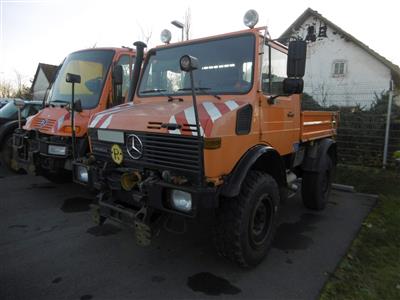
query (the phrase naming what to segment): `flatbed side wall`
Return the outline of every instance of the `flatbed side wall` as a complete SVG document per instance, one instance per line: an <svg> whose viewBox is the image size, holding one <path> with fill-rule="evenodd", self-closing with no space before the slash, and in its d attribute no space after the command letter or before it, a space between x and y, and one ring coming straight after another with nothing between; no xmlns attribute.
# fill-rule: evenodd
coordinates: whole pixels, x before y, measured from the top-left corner
<svg viewBox="0 0 400 300"><path fill-rule="evenodd" d="M301 111L301 141L304 142L322 138L336 135L338 118L338 112L313 111Z"/></svg>

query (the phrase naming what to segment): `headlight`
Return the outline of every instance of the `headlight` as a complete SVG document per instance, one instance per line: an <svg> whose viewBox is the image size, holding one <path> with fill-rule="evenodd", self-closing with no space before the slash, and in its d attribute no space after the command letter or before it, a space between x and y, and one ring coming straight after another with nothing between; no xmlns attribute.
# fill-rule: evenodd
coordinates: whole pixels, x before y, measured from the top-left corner
<svg viewBox="0 0 400 300"><path fill-rule="evenodd" d="M190 193L179 190L171 190L171 204L175 209L180 211L187 212L191 211L192 207L192 198Z"/></svg>
<svg viewBox="0 0 400 300"><path fill-rule="evenodd" d="M62 155L62 156L66 155L66 148L65 146L49 145L48 148L48 152L49 154L58 155Z"/></svg>
<svg viewBox="0 0 400 300"><path fill-rule="evenodd" d="M75 173L76 171L76 179L81 182L88 183L89 179L88 169L84 166L80 165L77 165L76 168Z"/></svg>

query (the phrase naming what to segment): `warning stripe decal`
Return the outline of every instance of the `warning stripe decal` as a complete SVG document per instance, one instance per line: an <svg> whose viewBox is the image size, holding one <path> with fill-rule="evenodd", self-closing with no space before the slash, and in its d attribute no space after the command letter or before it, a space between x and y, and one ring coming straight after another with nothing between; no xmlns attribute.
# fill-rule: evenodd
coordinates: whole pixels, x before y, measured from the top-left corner
<svg viewBox="0 0 400 300"><path fill-rule="evenodd" d="M108 128L109 124L110 125L113 115L109 115L111 116L107 116L107 117L103 123L99 128Z"/></svg>
<svg viewBox="0 0 400 300"><path fill-rule="evenodd" d="M214 122L225 114L234 110L240 107L244 103L230 100L223 103L205 102L198 104L198 111L200 126L200 134L203 136L210 136ZM188 124L193 125L195 124L194 110L192 106L177 114L171 117L169 122L172 123L180 124L184 126ZM169 133L174 134L192 135L197 136L197 134L195 126L188 127L194 131L174 130L169 130Z"/></svg>
<svg viewBox="0 0 400 300"><path fill-rule="evenodd" d="M63 115L63 116L58 119L57 124L57 130L60 130L64 122L70 119L70 114L68 111L67 113ZM54 127L53 130L54 132Z"/></svg>
<svg viewBox="0 0 400 300"><path fill-rule="evenodd" d="M101 112L97 113L92 120L89 125L90 128L96 127L96 126L103 117L107 117L113 114L123 110L127 109L127 107L133 107L133 103L127 103L125 104L111 108ZM104 121L106 118L102 120ZM99 126L101 124L100 122Z"/></svg>
<svg viewBox="0 0 400 300"><path fill-rule="evenodd" d="M237 109L245 103L232 100L218 103L210 102L204 102L197 105L200 125L200 134L206 137L210 136L214 123L225 114ZM192 135L197 137L197 133L195 123L195 116L193 106L191 106L176 114L170 117L169 123L174 124L179 124L183 127L179 128L181 129L169 130L167 131L171 134ZM124 107L116 107L95 115L91 121L89 127L106 128L111 124L113 114L126 109L127 105L122 106Z"/></svg>

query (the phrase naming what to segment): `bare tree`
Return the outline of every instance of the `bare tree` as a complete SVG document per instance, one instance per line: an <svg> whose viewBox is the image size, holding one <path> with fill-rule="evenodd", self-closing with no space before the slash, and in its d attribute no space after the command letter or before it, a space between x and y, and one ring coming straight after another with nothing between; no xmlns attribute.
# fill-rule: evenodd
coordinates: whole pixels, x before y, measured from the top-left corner
<svg viewBox="0 0 400 300"><path fill-rule="evenodd" d="M141 33L141 34L139 39L147 44L149 44L148 43L152 36L152 33L153 29L151 28L142 28L144 27L139 24L138 25L140 29Z"/></svg>
<svg viewBox="0 0 400 300"><path fill-rule="evenodd" d="M184 30L186 38L186 40L189 40L190 36L191 22L191 11L190 7L188 7L185 13L184 20Z"/></svg>
<svg viewBox="0 0 400 300"><path fill-rule="evenodd" d="M32 94L31 90L26 84L22 82L22 76L20 72L16 70L14 70L14 71L16 75L16 80L17 86L16 90L14 90L11 96L13 97L26 99L30 99L32 98Z"/></svg>
<svg viewBox="0 0 400 300"><path fill-rule="evenodd" d="M324 107L328 107L328 98L330 89L329 88L326 82L324 80L324 82L318 85L319 94L322 106Z"/></svg>
<svg viewBox="0 0 400 300"><path fill-rule="evenodd" d="M3 98L8 98L12 97L15 93L15 90L11 84L11 83L5 80L1 80L0 85L0 97Z"/></svg>

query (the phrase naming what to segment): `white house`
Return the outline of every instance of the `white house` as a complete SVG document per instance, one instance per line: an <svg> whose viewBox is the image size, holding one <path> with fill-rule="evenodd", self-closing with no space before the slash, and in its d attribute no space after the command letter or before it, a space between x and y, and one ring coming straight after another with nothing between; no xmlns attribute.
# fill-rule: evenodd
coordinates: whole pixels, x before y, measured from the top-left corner
<svg viewBox="0 0 400 300"><path fill-rule="evenodd" d="M43 100L47 89L52 81L55 75L57 68L57 66L41 63L39 63L32 83L31 90L33 95L33 99L36 100Z"/></svg>
<svg viewBox="0 0 400 300"><path fill-rule="evenodd" d="M282 42L286 43L291 39L299 39L306 40L308 44L306 67L306 73L304 79L304 91L324 106L336 105L341 106L353 106L358 105L368 109L375 99L375 94L380 94L389 89L390 81L394 81L396 88L400 87L400 68L377 53L360 41L309 7L279 38Z"/></svg>

